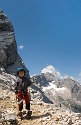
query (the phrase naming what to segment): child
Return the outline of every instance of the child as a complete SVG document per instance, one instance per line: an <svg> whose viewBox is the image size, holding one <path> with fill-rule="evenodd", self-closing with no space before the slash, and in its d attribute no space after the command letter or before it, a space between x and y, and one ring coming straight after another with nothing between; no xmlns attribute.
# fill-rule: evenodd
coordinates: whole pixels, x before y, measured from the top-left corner
<svg viewBox="0 0 81 125"><path fill-rule="evenodd" d="M15 84L15 93L18 100L19 116L22 117L22 112L21 112L23 108L23 98L25 100L26 106L27 111L28 109L27 118L30 119L31 118L31 114L32 112L30 110L30 99L28 91L28 87L31 85L31 81L26 77L25 76L25 70L23 68L19 68L17 72L18 78Z"/></svg>

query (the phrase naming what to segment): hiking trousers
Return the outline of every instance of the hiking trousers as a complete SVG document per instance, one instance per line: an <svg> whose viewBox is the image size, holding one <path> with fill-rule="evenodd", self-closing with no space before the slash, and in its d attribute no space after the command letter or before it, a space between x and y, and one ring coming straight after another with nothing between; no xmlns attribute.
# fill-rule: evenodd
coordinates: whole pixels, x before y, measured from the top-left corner
<svg viewBox="0 0 81 125"><path fill-rule="evenodd" d="M26 108L28 110L30 110L30 97L28 91L18 91L17 98L18 96L18 108L20 112L23 108L23 100L25 100Z"/></svg>

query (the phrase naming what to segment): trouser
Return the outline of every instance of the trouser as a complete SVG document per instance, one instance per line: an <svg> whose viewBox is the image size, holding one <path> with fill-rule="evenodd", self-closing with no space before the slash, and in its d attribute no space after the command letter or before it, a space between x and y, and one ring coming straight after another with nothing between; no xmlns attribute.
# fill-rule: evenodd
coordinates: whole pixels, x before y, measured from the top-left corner
<svg viewBox="0 0 81 125"><path fill-rule="evenodd" d="M20 112L23 108L23 100L25 100L26 105L26 109L29 110L30 110L30 99L28 91L22 91L24 92L20 91L19 91L17 95L18 97L18 108Z"/></svg>

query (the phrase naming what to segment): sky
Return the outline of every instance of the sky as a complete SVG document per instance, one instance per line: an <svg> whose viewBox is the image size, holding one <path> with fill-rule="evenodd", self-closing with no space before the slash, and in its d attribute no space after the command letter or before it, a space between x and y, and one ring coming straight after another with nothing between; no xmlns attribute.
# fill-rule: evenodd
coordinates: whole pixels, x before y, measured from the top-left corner
<svg viewBox="0 0 81 125"><path fill-rule="evenodd" d="M40 74L43 69L47 66L53 66L55 70L59 72L62 76L66 75L71 76L77 79L81 79L81 0L0 0L0 7L3 11L8 17L12 24L14 28L16 43L17 41L18 52L22 58L26 66L29 70L30 75L36 74Z"/></svg>

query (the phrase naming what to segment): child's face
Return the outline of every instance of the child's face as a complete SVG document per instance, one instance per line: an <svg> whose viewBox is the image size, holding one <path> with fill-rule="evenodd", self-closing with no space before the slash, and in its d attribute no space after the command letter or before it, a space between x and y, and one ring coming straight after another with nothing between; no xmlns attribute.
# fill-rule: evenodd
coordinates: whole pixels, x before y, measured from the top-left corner
<svg viewBox="0 0 81 125"><path fill-rule="evenodd" d="M19 75L20 77L24 77L24 71L19 71Z"/></svg>

